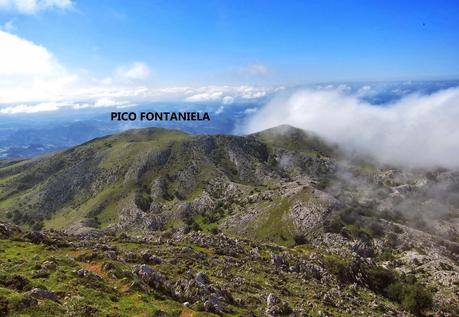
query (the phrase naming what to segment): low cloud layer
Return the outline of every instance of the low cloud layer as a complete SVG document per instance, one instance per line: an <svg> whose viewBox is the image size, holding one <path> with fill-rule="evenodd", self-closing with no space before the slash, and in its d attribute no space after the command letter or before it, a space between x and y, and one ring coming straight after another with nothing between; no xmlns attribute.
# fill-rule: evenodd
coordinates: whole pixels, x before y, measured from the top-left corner
<svg viewBox="0 0 459 317"><path fill-rule="evenodd" d="M349 94L339 89L327 90L315 89L298 91L278 96L254 114L242 129L244 133L250 133L282 124L287 124L314 132L331 142L339 144L348 151L365 155L371 155L381 162L411 167L427 167L440 166L454 168L459 166L459 88L450 88L428 95L413 94L402 98L396 102L382 106L376 106L364 101L356 94Z"/></svg>

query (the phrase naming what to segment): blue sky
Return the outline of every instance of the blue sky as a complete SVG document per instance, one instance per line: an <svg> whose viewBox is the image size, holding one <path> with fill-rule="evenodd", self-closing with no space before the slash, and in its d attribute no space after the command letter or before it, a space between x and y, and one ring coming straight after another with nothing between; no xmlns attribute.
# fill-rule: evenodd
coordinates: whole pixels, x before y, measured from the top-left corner
<svg viewBox="0 0 459 317"><path fill-rule="evenodd" d="M0 22L3 38L10 48L9 54L0 52L4 65L24 65L15 52L16 40L26 40L32 46L29 61L44 62L46 76L40 77L33 71L34 82L27 77L27 70L17 74L0 70L0 92L12 97L4 82L25 87L30 91L40 91L37 81L54 83L47 90L71 95L72 99L84 99L83 86L86 90L104 87L163 87L225 85L299 85L312 82L453 79L459 77L459 1L450 0L422 1L349 1L265 1L205 1L176 1L52 0L0 0ZM43 95L30 93L30 98L0 98L0 104L48 100ZM35 54L37 46L44 48L50 57L45 61Z"/></svg>
<svg viewBox="0 0 459 317"><path fill-rule="evenodd" d="M448 78L459 75L459 1L452 1L277 1L112 1L82 1L74 1L73 8L66 10L48 10L31 16L4 10L0 16L3 23L12 20L15 33L47 48L63 63L73 69L86 68L98 74L106 73L116 66L138 60L146 62L157 74L160 80L190 84L196 81L208 84L216 81L238 82L237 69L252 64L262 64L277 74L285 76L287 81L299 82L307 81L415 79ZM285 80L277 77L272 81L282 84ZM266 80L266 78L242 78L246 80Z"/></svg>

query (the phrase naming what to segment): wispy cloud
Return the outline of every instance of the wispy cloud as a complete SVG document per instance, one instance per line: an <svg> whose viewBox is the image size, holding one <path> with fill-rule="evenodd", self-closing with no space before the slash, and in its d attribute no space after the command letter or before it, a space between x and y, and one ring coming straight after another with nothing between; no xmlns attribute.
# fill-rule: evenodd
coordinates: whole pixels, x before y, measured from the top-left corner
<svg viewBox="0 0 459 317"><path fill-rule="evenodd" d="M122 66L118 67L115 71L115 76L119 79L124 80L135 81L144 80L148 79L151 73L151 71L149 67L146 63L140 62L135 62L126 66Z"/></svg>
<svg viewBox="0 0 459 317"><path fill-rule="evenodd" d="M70 9L73 5L73 0L0 0L0 10L15 12L22 14L31 15L49 9Z"/></svg>
<svg viewBox="0 0 459 317"><path fill-rule="evenodd" d="M221 102L224 104L230 104L236 101L247 100L252 100L264 98L275 90L275 88L261 87L257 86L240 85L242 86L206 86L195 88L191 88L186 91L187 96L183 101L192 102Z"/></svg>
<svg viewBox="0 0 459 317"><path fill-rule="evenodd" d="M239 67L238 72L243 75L258 76L263 76L268 74L269 73L269 69L266 65L259 63L254 63L252 64L248 64L241 67Z"/></svg>
<svg viewBox="0 0 459 317"><path fill-rule="evenodd" d="M6 114L27 113L31 113L40 112L53 111L57 110L62 106L64 106L64 104L60 104L49 102L44 102L46 103L41 103L34 105L26 105L22 104L20 105L7 107L5 108L1 108L0 111L1 114Z"/></svg>
<svg viewBox="0 0 459 317"><path fill-rule="evenodd" d="M13 20L8 20L10 21L7 21L1 25L0 26L0 30L1 30L12 33L15 29L15 26Z"/></svg>

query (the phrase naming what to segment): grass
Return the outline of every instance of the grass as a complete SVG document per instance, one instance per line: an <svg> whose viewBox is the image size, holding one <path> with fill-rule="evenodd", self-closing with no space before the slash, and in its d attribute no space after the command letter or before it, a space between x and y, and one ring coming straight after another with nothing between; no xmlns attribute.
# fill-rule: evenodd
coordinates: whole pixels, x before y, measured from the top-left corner
<svg viewBox="0 0 459 317"><path fill-rule="evenodd" d="M11 197L7 199L3 200L0 201L0 212L1 210L2 209L7 209L12 207L16 205L18 197L20 197L20 195L18 194L16 195Z"/></svg>
<svg viewBox="0 0 459 317"><path fill-rule="evenodd" d="M45 221L45 228L61 229L77 223L85 218L92 211L101 208L101 212L97 213L97 218L101 223L103 228L117 220L115 209L118 200L116 199L122 191L121 184L117 183L110 186L98 193L98 195L88 200L77 208L66 207L52 217L51 219ZM104 204L108 204L105 207Z"/></svg>
<svg viewBox="0 0 459 317"><path fill-rule="evenodd" d="M263 216L258 219L255 230L255 237L258 239L264 239L290 246L294 245L293 232L293 225L285 217L291 205L290 199L286 198L280 198L274 201L262 203L265 207L259 206L264 209Z"/></svg>
<svg viewBox="0 0 459 317"><path fill-rule="evenodd" d="M258 204L256 208L260 210L260 217L251 225L255 226L255 238L262 240L266 240L278 243L282 245L291 247L296 244L295 237L296 232L293 221L288 213L289 213L291 207L295 202L306 203L310 203L313 197L311 194L310 189L306 188L305 189L296 194L291 197L277 197L270 201L265 201Z"/></svg>
<svg viewBox="0 0 459 317"><path fill-rule="evenodd" d="M116 207L116 202L112 202L105 208L100 212L96 218L100 224L100 228L103 229L107 227L111 224L117 223L118 219L118 213Z"/></svg>
<svg viewBox="0 0 459 317"><path fill-rule="evenodd" d="M215 232L219 227L219 222L216 222L208 223L203 215L199 215L194 217L195 222L198 224L202 231L209 233Z"/></svg>
<svg viewBox="0 0 459 317"><path fill-rule="evenodd" d="M90 246L77 249L64 247L55 250L43 245L38 245L22 241L0 240L0 310L2 299L7 299L12 310L12 316L61 316L81 316L88 315L86 310L97 309L98 315L135 316L216 316L196 310L199 305L193 305L191 309L186 308L179 302L172 300L169 296L154 290L147 293L128 289L133 279L124 277L123 270L130 272L136 263L124 262L119 259L107 259L102 251L96 251ZM306 301L314 304L305 311L311 316L320 316L319 310L329 316L348 316L341 308L329 306L321 301L316 295L337 287L332 280L324 284L313 279L304 280L297 275L277 270L275 274L270 263L272 253L288 252L290 266L303 257L312 258L318 257L332 275L346 280L349 261L337 255L323 255L324 251L309 245L300 245L290 248L279 249L269 244L256 244L262 258L255 259L247 254L253 249L253 241L241 240L243 252L237 255L231 256L217 252L218 248L185 240L178 243L123 242L122 240L109 240L109 244L118 248L121 257L128 252L140 253L146 249L161 258L162 262L151 266L167 276L172 283L188 274L187 270L192 269L194 274L201 271L207 272L213 285L228 288L236 300L243 299L244 305L228 305L233 312L227 316L245 316L252 312L260 316L264 313L266 297L269 293L276 293L294 309ZM48 300L40 300L39 306L32 308L20 308L16 305L26 298L26 292L4 287L2 283L2 276L11 276L18 273L31 283L28 289L35 287L45 288L51 291L64 291L67 297L59 303ZM374 313L364 303L376 300L390 307L396 307L394 303L376 295L363 288L358 288L356 296L363 302L357 309L368 315ZM423 289L405 288L401 291L391 292L396 295L402 294L407 301L396 299L400 304L413 307L412 300L424 299ZM48 278L33 278L32 271L41 265L44 260L54 260L57 264L56 270L51 270ZM98 279L76 277L75 271L80 268L84 268L98 275ZM84 257L79 256L91 254L97 252L99 256L86 262ZM103 268L105 263L113 263L113 268L106 272ZM284 207L285 201L278 201L278 208ZM190 247L193 251L184 252L183 247ZM346 295L346 286L340 289ZM232 277L238 277L236 284ZM379 311L373 315L383 315Z"/></svg>
<svg viewBox="0 0 459 317"><path fill-rule="evenodd" d="M181 303L165 298L159 298L153 294L153 296L138 292L126 292L129 285L126 281L111 278L108 274L102 271L103 260L88 263L75 261L73 257L80 253L67 249L49 250L44 246L20 241L0 240L0 282L3 276L18 274L26 278L32 284L27 288L40 287L56 292L62 291L68 294L64 304L49 300L40 300L40 305L29 308L25 307L21 308L19 303L26 298L25 293L4 287L0 285L0 299L5 299L9 302L10 316L36 316L40 317L64 315L71 316L81 316L86 314L84 309L96 308L99 315L136 316L180 316L184 311L186 316L216 316L208 313L196 312L184 308ZM51 257L58 265L57 269L50 272L49 278L33 278L32 271L42 262ZM80 268L85 268L100 276L101 280L91 282L79 279L73 271ZM70 252L72 257L67 256Z"/></svg>

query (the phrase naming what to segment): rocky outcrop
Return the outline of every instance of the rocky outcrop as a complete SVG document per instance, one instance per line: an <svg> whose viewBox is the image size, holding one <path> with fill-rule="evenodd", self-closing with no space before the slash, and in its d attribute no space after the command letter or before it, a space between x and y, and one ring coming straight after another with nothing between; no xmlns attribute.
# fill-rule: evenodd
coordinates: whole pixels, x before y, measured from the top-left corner
<svg viewBox="0 0 459 317"><path fill-rule="evenodd" d="M270 317L285 316L289 316L292 312L292 310L288 304L288 303L283 302L280 298L273 294L269 294L266 300L266 315Z"/></svg>
<svg viewBox="0 0 459 317"><path fill-rule="evenodd" d="M195 278L178 280L173 287L173 295L181 302L195 303L199 301L203 302L204 308L207 311L221 314L226 311L226 305L235 303L232 296L229 292L211 284L211 282L208 276L205 272L200 272L196 274Z"/></svg>
<svg viewBox="0 0 459 317"><path fill-rule="evenodd" d="M171 288L170 283L167 279L165 275L157 271L145 263L134 268L133 273L137 275L140 279L143 282L147 285L155 289L168 293Z"/></svg>

